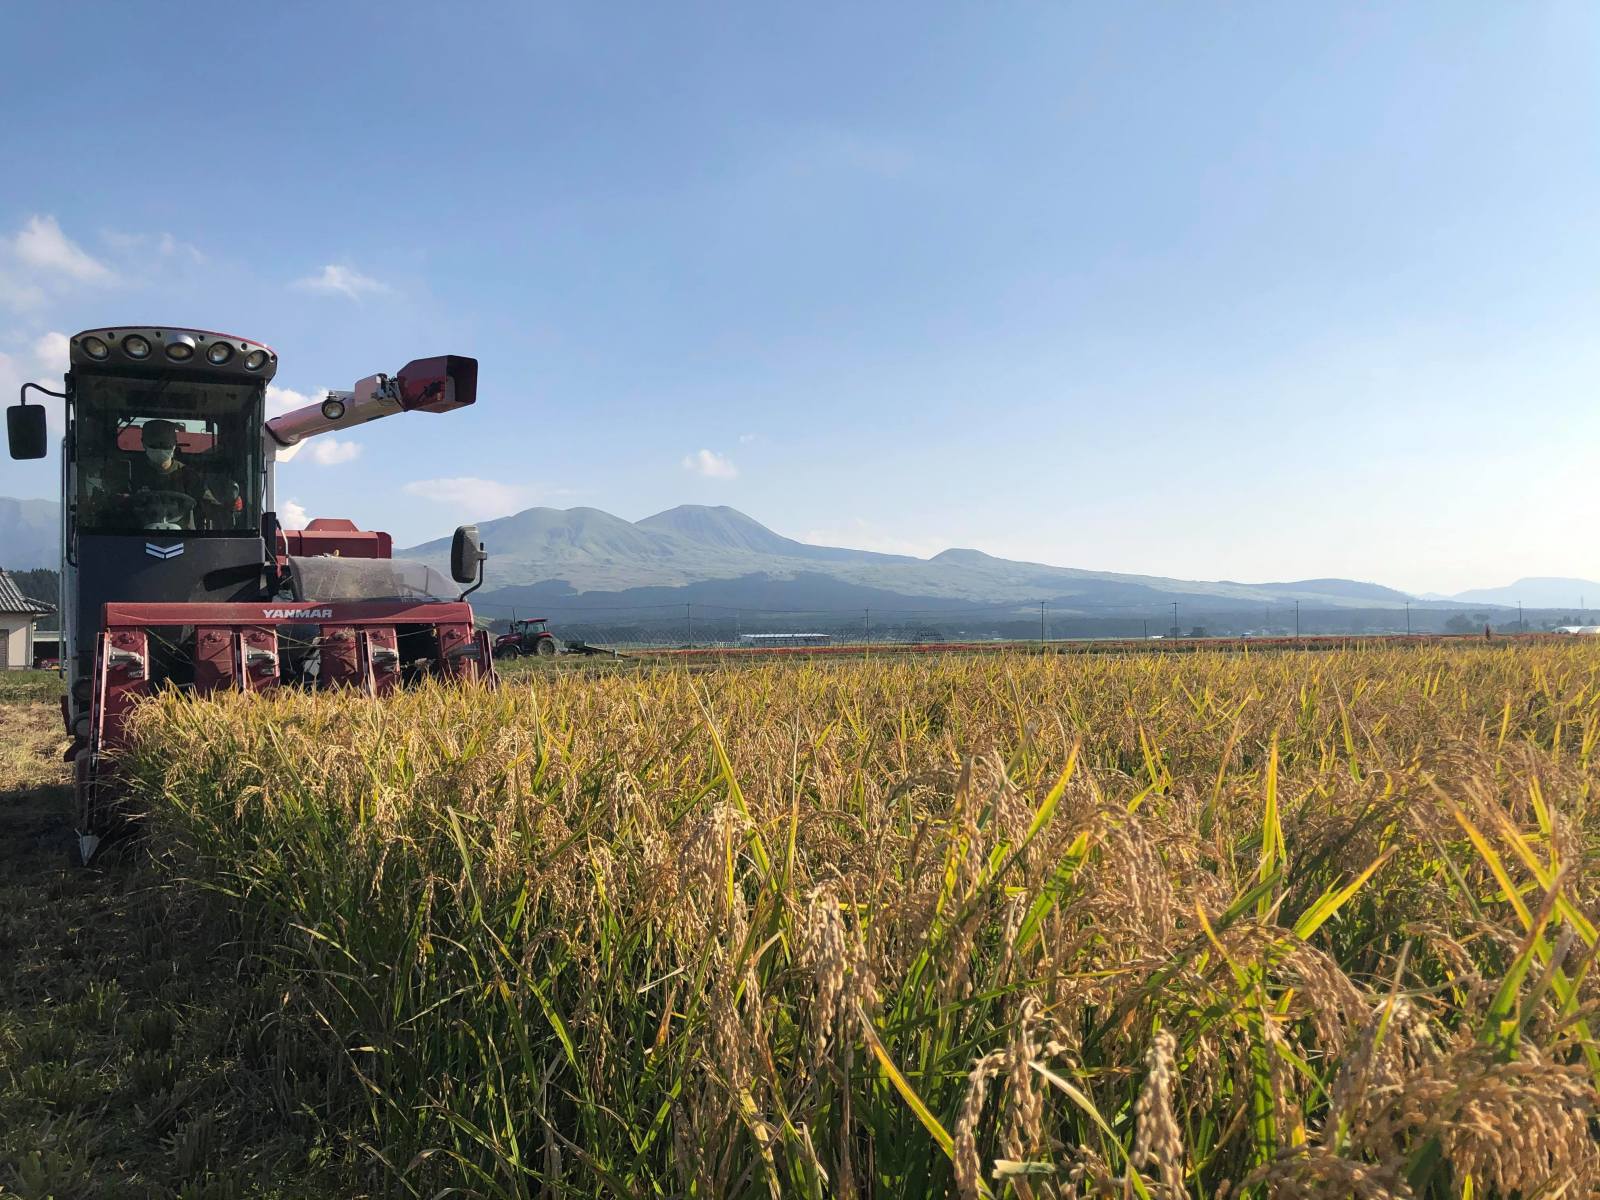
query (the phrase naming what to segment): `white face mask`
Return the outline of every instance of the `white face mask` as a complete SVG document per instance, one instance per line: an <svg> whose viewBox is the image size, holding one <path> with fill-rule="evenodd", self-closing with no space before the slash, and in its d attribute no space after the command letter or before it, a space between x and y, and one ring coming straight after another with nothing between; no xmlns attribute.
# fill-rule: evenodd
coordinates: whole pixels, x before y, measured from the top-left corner
<svg viewBox="0 0 1600 1200"><path fill-rule="evenodd" d="M150 462L158 467L166 467L172 460L174 453L174 448L146 448L145 452Z"/></svg>

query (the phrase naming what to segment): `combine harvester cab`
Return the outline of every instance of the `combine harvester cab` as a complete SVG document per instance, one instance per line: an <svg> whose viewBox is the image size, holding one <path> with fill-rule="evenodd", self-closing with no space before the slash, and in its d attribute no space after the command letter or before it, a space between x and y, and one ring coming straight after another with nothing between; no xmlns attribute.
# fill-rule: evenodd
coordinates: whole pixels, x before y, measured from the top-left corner
<svg viewBox="0 0 1600 1200"><path fill-rule="evenodd" d="M349 520L315 520L303 530L282 530L274 512L274 467L309 438L405 411L446 412L475 403L477 362L455 355L410 362L392 377L377 374L300 409L266 420L265 393L278 361L269 346L229 335L163 326L88 330L71 339L71 364L62 393L25 383L20 404L7 411L11 457L42 459L49 449L44 407L27 401L29 388L63 399L61 588L66 692L62 702L76 778L80 857L86 861L121 821L115 763L134 704L162 688L259 691L278 687L355 688L375 696L428 679L494 681L490 635L476 629L467 595L481 584L485 555L474 526L457 529L450 564L459 595L429 566L392 559L389 534L358 530Z"/></svg>

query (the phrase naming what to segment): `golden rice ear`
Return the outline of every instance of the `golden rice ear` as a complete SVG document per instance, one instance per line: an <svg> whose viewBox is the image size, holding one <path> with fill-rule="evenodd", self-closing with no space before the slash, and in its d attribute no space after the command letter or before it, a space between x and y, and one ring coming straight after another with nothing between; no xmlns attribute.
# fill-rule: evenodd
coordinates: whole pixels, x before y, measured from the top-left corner
<svg viewBox="0 0 1600 1200"><path fill-rule="evenodd" d="M1600 858L1590 800L1600 790L1600 661L1587 646L1467 644L1286 652L905 659L682 669L666 663L532 673L495 691L426 687L379 702L332 694L156 698L133 713L132 774L174 888L203 887L252 938L246 952L315 1039L268 1066L282 1110L317 1125L319 1145L360 1137L399 1191L613 1192L719 1196L824 1195L1422 1197L1470 1176L1475 1195L1589 1194L1600 1187L1600 1043L1591 1024ZM303 1065L339 1054L332 1077Z"/></svg>

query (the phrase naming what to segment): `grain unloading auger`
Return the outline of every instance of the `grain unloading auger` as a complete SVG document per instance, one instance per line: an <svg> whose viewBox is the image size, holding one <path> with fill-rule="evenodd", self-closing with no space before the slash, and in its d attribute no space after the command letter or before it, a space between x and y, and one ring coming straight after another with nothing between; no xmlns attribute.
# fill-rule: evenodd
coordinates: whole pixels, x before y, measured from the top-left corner
<svg viewBox="0 0 1600 1200"><path fill-rule="evenodd" d="M376 375L294 411L266 419L266 387L278 364L271 347L231 335L166 326L87 330L71 339L70 367L61 393L27 383L6 421L12 458L43 458L49 442L43 405L27 403L29 388L63 399L61 601L66 691L61 707L72 742L65 757L75 765L80 855L85 861L120 821L116 759L133 705L161 688L257 691L284 686L360 689L376 696L425 679L494 680L489 634L476 629L466 595L481 583L484 554L474 526L457 529L450 563L460 594L429 567L392 559L390 537L343 520L315 520L302 530L283 530L274 512L274 467L310 438L402 412L449 412L475 403L477 360L450 355L410 362L392 376Z"/></svg>

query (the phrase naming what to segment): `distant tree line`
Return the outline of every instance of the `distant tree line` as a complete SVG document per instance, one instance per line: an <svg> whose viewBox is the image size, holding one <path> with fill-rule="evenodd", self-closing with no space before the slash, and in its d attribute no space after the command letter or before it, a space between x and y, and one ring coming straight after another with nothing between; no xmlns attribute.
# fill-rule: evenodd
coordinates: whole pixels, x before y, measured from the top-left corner
<svg viewBox="0 0 1600 1200"><path fill-rule="evenodd" d="M741 614L737 619L723 611L701 613L697 607L688 621L682 612L668 616L551 613L549 630L563 641L605 645L686 645L737 644L743 634L824 633L837 642L916 643L1002 640L1037 641L1042 631L1038 612L982 615L925 613L911 620L902 614L852 613ZM1419 633L1481 633L1486 623L1496 632L1517 632L1516 614L1413 608L1408 617L1403 609L1301 608L1298 631L1305 636ZM1268 610L1189 610L1176 629L1179 637L1293 637L1297 631L1293 606L1278 605ZM1171 610L1146 616L1052 613L1046 608L1043 633L1048 639L1173 637ZM1553 615L1527 613L1527 629L1553 628L1561 622ZM492 627L503 631L507 622L496 619Z"/></svg>

